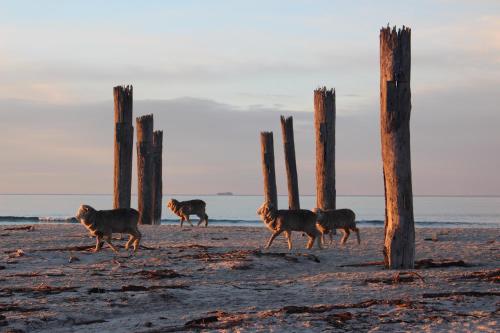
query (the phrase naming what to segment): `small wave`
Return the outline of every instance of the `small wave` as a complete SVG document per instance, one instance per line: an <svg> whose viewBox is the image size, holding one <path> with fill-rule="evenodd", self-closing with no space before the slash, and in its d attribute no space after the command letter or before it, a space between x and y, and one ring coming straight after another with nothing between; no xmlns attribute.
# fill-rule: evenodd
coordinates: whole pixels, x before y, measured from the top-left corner
<svg viewBox="0 0 500 333"><path fill-rule="evenodd" d="M76 218L74 217L52 217L48 216L50 217L39 217L39 221L42 222L65 222L74 223L78 222Z"/></svg>
<svg viewBox="0 0 500 333"><path fill-rule="evenodd" d="M55 217L47 216L49 217L29 216L0 216L0 222L32 222L51 223L55 222L68 223L73 223L77 222L76 218L74 217Z"/></svg>
<svg viewBox="0 0 500 333"><path fill-rule="evenodd" d="M78 222L75 217L69 216L0 216L0 224L40 223L76 223ZM500 227L499 223L476 222L458 221L416 221L415 223L416 227L426 227L431 228L435 227L458 228L496 228ZM209 225L218 226L264 227L265 227L262 221L254 219L209 219ZM357 220L357 224L362 227L384 227L384 220ZM179 219L166 218L161 220L161 224L172 225L179 225ZM192 222L195 226L198 222L198 219L193 219Z"/></svg>
<svg viewBox="0 0 500 333"><path fill-rule="evenodd" d="M0 216L0 222L37 222L39 221L39 217L33 216Z"/></svg>

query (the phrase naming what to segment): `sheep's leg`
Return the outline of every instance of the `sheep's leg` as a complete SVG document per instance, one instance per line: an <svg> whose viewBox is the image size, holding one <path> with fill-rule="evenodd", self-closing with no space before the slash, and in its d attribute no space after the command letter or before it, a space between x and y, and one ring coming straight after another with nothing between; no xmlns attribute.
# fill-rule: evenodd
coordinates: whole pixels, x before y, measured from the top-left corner
<svg viewBox="0 0 500 333"><path fill-rule="evenodd" d="M187 216L187 222L191 225L189 226L193 227L193 225L191 221L190 220L189 215L185 215Z"/></svg>
<svg viewBox="0 0 500 333"><path fill-rule="evenodd" d="M279 231L275 231L270 238L265 248L268 249L271 245L275 238L281 234L284 230L277 230Z"/></svg>
<svg viewBox="0 0 500 333"><path fill-rule="evenodd" d="M356 234L358 245L360 244L360 236L359 229L356 227L354 227L353 230Z"/></svg>
<svg viewBox="0 0 500 333"><path fill-rule="evenodd" d="M285 231L285 235L287 239L288 245L289 250L292 250L292 246L291 231Z"/></svg>
<svg viewBox="0 0 500 333"><path fill-rule="evenodd" d="M94 250L94 252L99 252L101 249L103 245L102 238L101 236L97 235L96 238L96 246Z"/></svg>
<svg viewBox="0 0 500 333"><path fill-rule="evenodd" d="M350 232L348 228L343 228L344 234L344 235L341 241L341 245L344 245L348 238L350 234Z"/></svg>
<svg viewBox="0 0 500 333"><path fill-rule="evenodd" d="M314 236L315 239L317 239L317 243L318 249L322 249L322 239L323 238L319 237L319 235ZM313 241L314 243L314 240Z"/></svg>
<svg viewBox="0 0 500 333"><path fill-rule="evenodd" d="M138 231L140 230L136 230L136 233L134 235L134 241L133 243L134 253L137 252L137 251L139 247L140 241L142 237L142 234Z"/></svg>
<svg viewBox="0 0 500 333"><path fill-rule="evenodd" d="M200 226L203 221L204 217L204 214L195 214L199 217L199 221L197 225L198 226Z"/></svg>
<svg viewBox="0 0 500 333"><path fill-rule="evenodd" d="M319 235L311 233L307 233L309 240L306 246L307 249L311 249L317 237L317 244L319 249L322 249L321 243L321 239L319 236Z"/></svg>
<svg viewBox="0 0 500 333"><path fill-rule="evenodd" d="M111 243L111 235L104 237L104 241L108 244L115 253L118 253L118 249Z"/></svg>
<svg viewBox="0 0 500 333"><path fill-rule="evenodd" d="M330 243L330 245L333 244L333 235L337 233L336 232L335 229L331 229L333 230L329 233Z"/></svg>
<svg viewBox="0 0 500 333"><path fill-rule="evenodd" d="M128 250L131 244L134 242L135 238L132 233L131 235L130 233L130 235L129 239L125 245L125 249Z"/></svg>

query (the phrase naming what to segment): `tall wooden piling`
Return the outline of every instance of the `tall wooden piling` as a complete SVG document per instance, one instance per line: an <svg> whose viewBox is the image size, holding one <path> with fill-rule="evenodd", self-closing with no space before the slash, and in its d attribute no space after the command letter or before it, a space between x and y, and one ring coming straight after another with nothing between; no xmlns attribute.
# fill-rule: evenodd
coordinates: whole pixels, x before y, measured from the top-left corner
<svg viewBox="0 0 500 333"><path fill-rule="evenodd" d="M295 152L294 142L293 121L293 117L286 118L283 116L281 116L281 124L284 148L284 152L287 175L288 195L288 199L289 209L296 210L300 209L299 191L297 171Z"/></svg>
<svg viewBox="0 0 500 333"><path fill-rule="evenodd" d="M133 145L133 128L132 124L133 102L133 86L117 86L113 88L114 104L115 137L114 144L114 187L113 208L130 208L131 196L132 163Z"/></svg>
<svg viewBox="0 0 500 333"><path fill-rule="evenodd" d="M153 114L139 117L136 119L137 135L137 161L138 183L138 208L140 215L139 224L152 224L153 220L153 153Z"/></svg>
<svg viewBox="0 0 500 333"><path fill-rule="evenodd" d="M415 251L415 233L413 207L410 144L410 124L411 102L410 80L411 58L411 30L405 26L401 29L382 28L380 32L380 80L381 102L381 136L385 197L385 224L384 257L385 267L393 269L406 269L414 267Z"/></svg>
<svg viewBox="0 0 500 333"><path fill-rule="evenodd" d="M328 90L324 87L314 91L314 119L316 138L316 165L317 207L321 209L336 209L335 161L335 130L336 102L335 89Z"/></svg>
<svg viewBox="0 0 500 333"><path fill-rule="evenodd" d="M261 140L262 162L262 166L264 182L264 198L266 202L271 202L276 208L278 207L277 192L276 180L275 171L274 154L273 141L273 132L261 132L260 136Z"/></svg>
<svg viewBox="0 0 500 333"><path fill-rule="evenodd" d="M153 197L153 224L161 224L162 200L162 151L163 135L163 131L154 131L153 136Z"/></svg>

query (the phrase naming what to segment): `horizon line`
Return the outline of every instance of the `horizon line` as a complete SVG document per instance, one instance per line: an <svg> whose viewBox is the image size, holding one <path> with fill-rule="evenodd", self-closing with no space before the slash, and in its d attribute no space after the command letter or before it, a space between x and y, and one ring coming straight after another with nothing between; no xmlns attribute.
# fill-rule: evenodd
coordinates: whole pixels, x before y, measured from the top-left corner
<svg viewBox="0 0 500 333"><path fill-rule="evenodd" d="M114 193L0 193L0 196L4 196L11 195L15 196L28 195L41 195L52 196L61 195L76 196L80 195L85 196L112 196ZM472 197L495 198L499 198L500 194L414 194L413 197ZM261 197L265 195L261 194L245 194L233 193L229 195L220 194L214 193L200 193L196 194L192 193L166 193L161 196L261 196ZM336 197L383 197L383 194L340 194ZM302 194L299 196L308 197L313 197L317 195L313 194ZM288 196L288 194L278 194L278 196ZM137 196L137 193L132 193L131 196Z"/></svg>

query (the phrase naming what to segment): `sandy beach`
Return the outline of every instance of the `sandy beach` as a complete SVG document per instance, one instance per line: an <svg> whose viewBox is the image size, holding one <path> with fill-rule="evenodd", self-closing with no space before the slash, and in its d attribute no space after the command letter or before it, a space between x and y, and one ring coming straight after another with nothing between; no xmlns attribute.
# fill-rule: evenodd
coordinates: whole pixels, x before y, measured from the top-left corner
<svg viewBox="0 0 500 333"><path fill-rule="evenodd" d="M352 236L345 246L339 246L338 241L322 250L304 250L306 239L294 232L294 249L289 253L284 237L278 237L270 250L262 249L270 234L266 229L241 227L180 228L176 226L142 226L143 240L141 250L134 256L122 248L117 256L106 245L101 253L94 254L89 249L95 245L82 226L74 224L40 224L27 231L19 226L3 226L0 230L2 249L0 265L0 332L175 332L182 331L247 332L351 331L364 332L415 331L494 332L499 330L500 272L499 229L417 229L416 249L419 269L401 273L384 269L380 264L383 233L382 228L365 228L361 230L362 245L357 244ZM125 241L114 240L115 244L123 245Z"/></svg>

